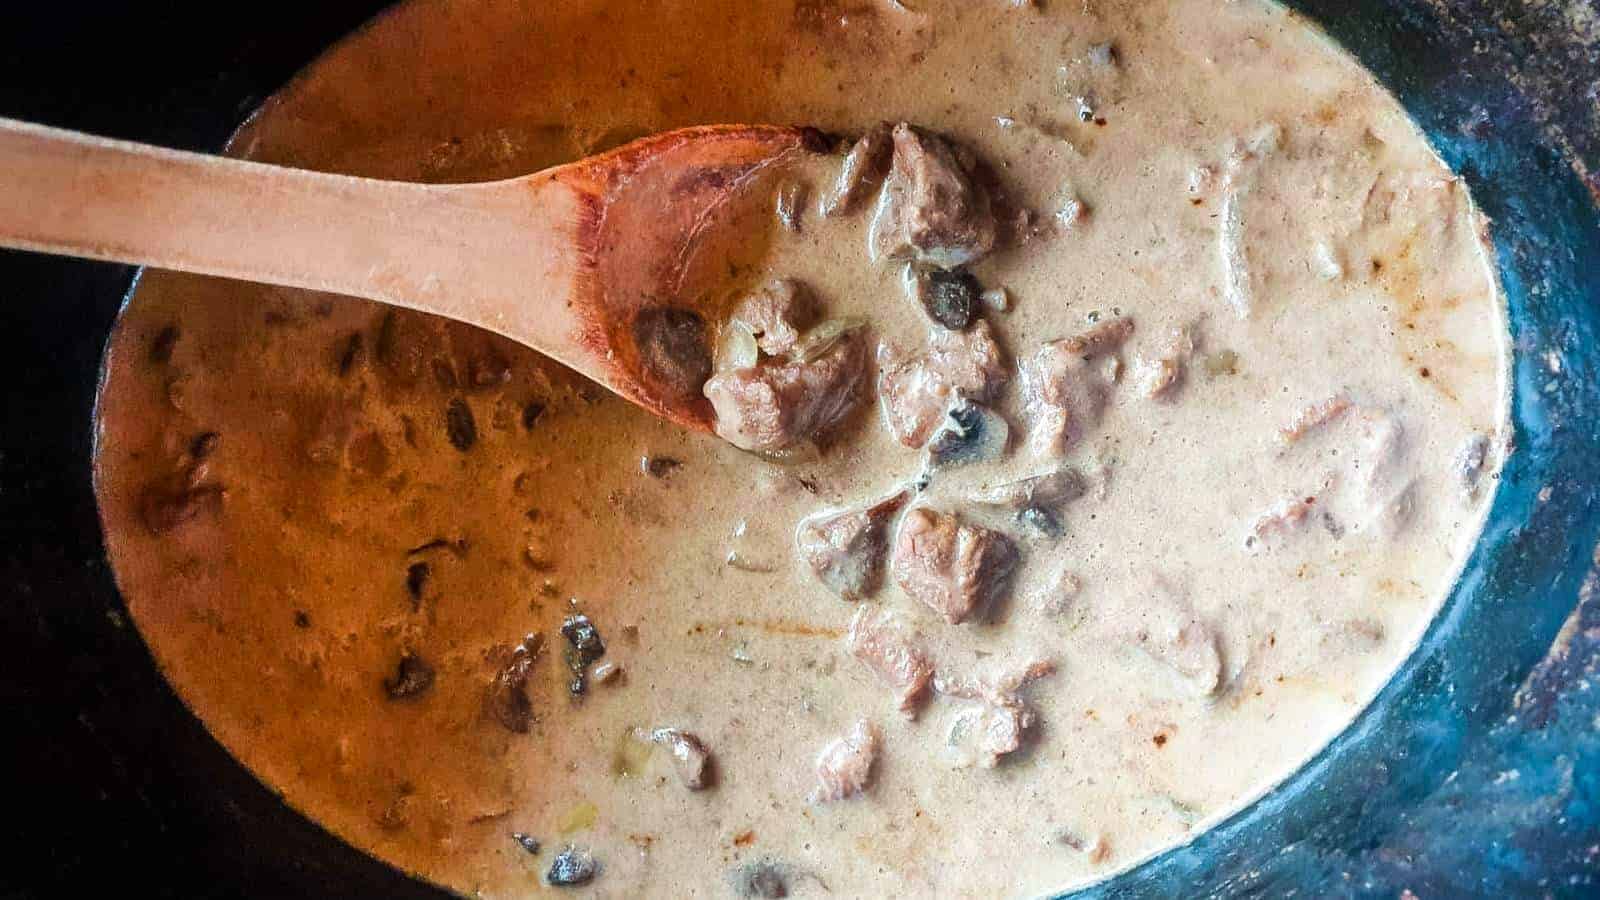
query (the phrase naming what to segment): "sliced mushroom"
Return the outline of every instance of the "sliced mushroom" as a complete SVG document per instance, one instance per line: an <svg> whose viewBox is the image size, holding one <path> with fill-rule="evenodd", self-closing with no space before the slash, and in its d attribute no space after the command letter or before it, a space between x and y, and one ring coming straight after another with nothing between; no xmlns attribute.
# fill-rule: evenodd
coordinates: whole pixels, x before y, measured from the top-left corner
<svg viewBox="0 0 1600 900"><path fill-rule="evenodd" d="M1010 426L1003 417L987 407L961 398L948 409L943 423L937 428L927 444L929 467L934 470L997 460L1004 456L1010 440Z"/></svg>

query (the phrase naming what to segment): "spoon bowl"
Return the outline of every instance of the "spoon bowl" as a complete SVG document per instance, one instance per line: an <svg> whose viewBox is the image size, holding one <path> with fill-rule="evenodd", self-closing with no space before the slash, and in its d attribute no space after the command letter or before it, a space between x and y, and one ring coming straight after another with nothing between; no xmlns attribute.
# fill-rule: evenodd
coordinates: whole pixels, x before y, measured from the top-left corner
<svg viewBox="0 0 1600 900"><path fill-rule="evenodd" d="M699 390L712 370L711 323L715 311L701 308L708 295L696 289L690 271L715 266L715 260L695 259L724 219L718 214L772 165L800 152L822 150L823 137L811 129L715 126L674 131L629 144L613 152L551 172L556 181L576 189L588 202L579 220L577 238L582 269L575 297L585 345L612 367L610 387L650 410L685 426L710 431L714 420L711 405Z"/></svg>

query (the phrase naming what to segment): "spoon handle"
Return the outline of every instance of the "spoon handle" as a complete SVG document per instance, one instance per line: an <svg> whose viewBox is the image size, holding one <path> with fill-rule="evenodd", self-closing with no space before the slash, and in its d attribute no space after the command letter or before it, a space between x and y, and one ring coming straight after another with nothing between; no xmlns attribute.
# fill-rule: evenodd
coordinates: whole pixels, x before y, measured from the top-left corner
<svg viewBox="0 0 1600 900"><path fill-rule="evenodd" d="M557 313L572 269L568 240L557 224L571 219L572 192L551 180L538 178L470 185L423 185L321 173L118 141L0 118L0 246L156 267L359 296L446 315L537 343L555 338L527 321L505 321L527 318L530 289L554 295L544 314Z"/></svg>
<svg viewBox="0 0 1600 900"><path fill-rule="evenodd" d="M691 127L652 136L590 158L520 178L475 184L425 185L328 174L122 142L0 118L0 247L85 257L355 296L429 312L485 328L540 351L652 411L691 428L712 430L712 409L700 389L709 371L712 327L701 305L717 295L705 286L724 276L723 211L769 167L818 144L814 131L790 127L728 125Z"/></svg>

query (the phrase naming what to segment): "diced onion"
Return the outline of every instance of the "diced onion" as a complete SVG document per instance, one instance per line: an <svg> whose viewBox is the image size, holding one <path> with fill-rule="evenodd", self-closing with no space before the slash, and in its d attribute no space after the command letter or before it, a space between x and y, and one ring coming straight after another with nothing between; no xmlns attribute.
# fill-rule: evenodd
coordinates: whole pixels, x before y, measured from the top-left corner
<svg viewBox="0 0 1600 900"><path fill-rule="evenodd" d="M852 317L827 319L810 330L793 352L793 358L801 362L810 362L828 353L849 333L864 326L864 320Z"/></svg>

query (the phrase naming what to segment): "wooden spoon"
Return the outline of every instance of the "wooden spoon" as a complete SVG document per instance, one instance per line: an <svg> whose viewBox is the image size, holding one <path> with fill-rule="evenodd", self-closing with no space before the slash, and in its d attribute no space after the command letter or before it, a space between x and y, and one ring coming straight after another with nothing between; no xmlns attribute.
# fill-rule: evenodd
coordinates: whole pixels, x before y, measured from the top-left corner
<svg viewBox="0 0 1600 900"><path fill-rule="evenodd" d="M659 134L594 157L510 180L458 185L412 184L314 172L140 145L0 119L0 246L157 267L356 296L432 313L487 328L548 355L640 405L683 426L709 431L715 419L700 389L710 372L714 311L697 308L706 294L687 282L691 270L708 271L705 260L729 202L765 170L801 152L820 149L821 135L805 128L723 125L688 128Z"/></svg>

